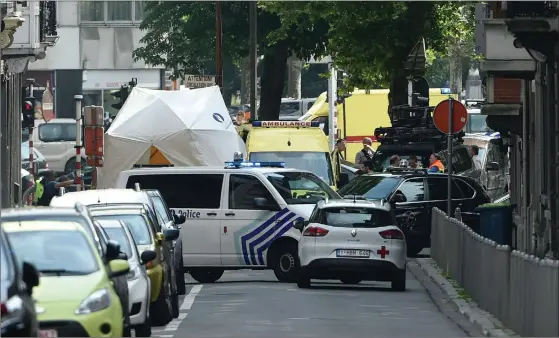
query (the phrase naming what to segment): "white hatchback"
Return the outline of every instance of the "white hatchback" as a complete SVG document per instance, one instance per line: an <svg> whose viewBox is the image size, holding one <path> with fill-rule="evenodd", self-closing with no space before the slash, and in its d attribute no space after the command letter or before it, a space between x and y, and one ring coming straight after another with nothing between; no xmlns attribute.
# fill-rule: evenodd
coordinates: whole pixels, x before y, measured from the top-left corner
<svg viewBox="0 0 559 338"><path fill-rule="evenodd" d="M303 235L299 242L299 256L301 268L298 283L299 288L309 288L311 279L337 279L347 284L357 284L363 280L384 281L390 281L392 289L396 291L404 291L406 287L406 246L404 234L396 225L396 220L387 203L358 200L331 200L318 202L308 221L296 221L293 226L300 230Z"/></svg>

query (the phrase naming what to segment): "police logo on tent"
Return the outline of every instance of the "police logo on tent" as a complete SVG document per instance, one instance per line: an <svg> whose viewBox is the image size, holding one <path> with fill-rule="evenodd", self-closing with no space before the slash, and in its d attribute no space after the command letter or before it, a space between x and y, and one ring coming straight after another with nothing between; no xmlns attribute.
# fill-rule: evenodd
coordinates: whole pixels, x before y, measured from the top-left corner
<svg viewBox="0 0 559 338"><path fill-rule="evenodd" d="M214 113L213 116L214 120L216 120L218 122L223 123L225 119L224 118L221 114L217 113Z"/></svg>

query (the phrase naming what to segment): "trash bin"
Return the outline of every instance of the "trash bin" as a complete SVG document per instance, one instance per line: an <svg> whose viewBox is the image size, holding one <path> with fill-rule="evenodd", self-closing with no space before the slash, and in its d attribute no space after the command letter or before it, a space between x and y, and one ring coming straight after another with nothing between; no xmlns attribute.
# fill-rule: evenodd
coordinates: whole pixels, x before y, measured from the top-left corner
<svg viewBox="0 0 559 338"><path fill-rule="evenodd" d="M489 239L501 245L512 245L512 212L513 206L509 203L489 203L477 207L474 211L480 214L480 235Z"/></svg>

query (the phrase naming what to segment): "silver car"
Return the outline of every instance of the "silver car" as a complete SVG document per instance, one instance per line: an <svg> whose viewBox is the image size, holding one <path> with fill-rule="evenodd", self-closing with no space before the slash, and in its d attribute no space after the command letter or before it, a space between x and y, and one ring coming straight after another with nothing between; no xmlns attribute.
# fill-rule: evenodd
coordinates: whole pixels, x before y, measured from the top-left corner
<svg viewBox="0 0 559 338"><path fill-rule="evenodd" d="M151 326L149 318L149 314L151 286L145 265L148 262L155 259L156 255L155 251L149 250L145 250L140 255L136 243L129 230L122 221L116 220L111 220L101 219L95 221L106 233L110 239L117 241L120 245L121 252L126 254L130 267L130 271L127 276L127 280L129 292L129 307L130 323L135 331L135 337L151 337Z"/></svg>

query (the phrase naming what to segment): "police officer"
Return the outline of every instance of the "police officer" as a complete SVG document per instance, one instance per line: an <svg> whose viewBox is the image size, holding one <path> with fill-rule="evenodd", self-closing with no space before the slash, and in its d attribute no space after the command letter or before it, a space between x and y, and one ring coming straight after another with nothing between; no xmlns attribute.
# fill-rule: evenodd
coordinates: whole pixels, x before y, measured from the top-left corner
<svg viewBox="0 0 559 338"><path fill-rule="evenodd" d="M33 204L39 206L49 206L52 199L56 194L58 189L62 187L68 187L74 184L76 180L68 180L65 176L61 177L65 181L56 182L54 172L49 170L44 173L44 176L37 180L36 180L34 188L28 189L29 193L35 193Z"/></svg>
<svg viewBox="0 0 559 338"><path fill-rule="evenodd" d="M441 161L441 158L439 154L435 153L432 153L429 159L430 161L430 165L428 171L428 172L433 173L438 173L436 172L444 173L445 168Z"/></svg>

